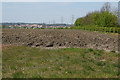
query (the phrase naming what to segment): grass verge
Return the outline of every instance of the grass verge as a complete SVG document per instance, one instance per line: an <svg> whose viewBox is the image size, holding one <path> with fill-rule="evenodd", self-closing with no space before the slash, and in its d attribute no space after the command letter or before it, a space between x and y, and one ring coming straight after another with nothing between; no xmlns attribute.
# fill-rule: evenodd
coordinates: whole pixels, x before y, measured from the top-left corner
<svg viewBox="0 0 120 80"><path fill-rule="evenodd" d="M86 49L74 48L55 49L54 50L34 48L30 47L20 46L14 46L7 49L3 50L3 71L2 69L3 74L3 78L117 78L120 74L120 73L118 73L119 66L118 63L118 54L113 52L105 52L101 50Z"/></svg>

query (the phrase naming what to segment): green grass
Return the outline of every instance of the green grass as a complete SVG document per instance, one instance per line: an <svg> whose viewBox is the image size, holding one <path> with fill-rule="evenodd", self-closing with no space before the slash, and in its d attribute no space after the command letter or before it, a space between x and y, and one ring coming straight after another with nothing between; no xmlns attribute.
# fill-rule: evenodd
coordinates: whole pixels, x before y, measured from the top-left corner
<svg viewBox="0 0 120 80"><path fill-rule="evenodd" d="M89 26L85 25L87 26L74 26L69 29L78 29L82 30L95 31L109 33L120 33L120 27L103 27L93 26L87 25Z"/></svg>
<svg viewBox="0 0 120 80"><path fill-rule="evenodd" d="M6 49L3 50L3 78L115 78L119 76L118 69L119 68L118 61L118 54L114 52L107 52L100 50L87 49L73 48L55 49L42 49L29 47L21 46L14 47L16 46Z"/></svg>

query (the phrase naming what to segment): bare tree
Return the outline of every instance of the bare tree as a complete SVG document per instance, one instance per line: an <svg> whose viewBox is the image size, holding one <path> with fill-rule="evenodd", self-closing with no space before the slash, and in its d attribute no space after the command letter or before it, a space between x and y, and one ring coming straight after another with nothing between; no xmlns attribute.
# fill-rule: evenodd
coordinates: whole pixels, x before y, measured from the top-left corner
<svg viewBox="0 0 120 80"><path fill-rule="evenodd" d="M101 13L102 12L106 11L111 12L111 4L108 2L106 2L101 9Z"/></svg>
<svg viewBox="0 0 120 80"><path fill-rule="evenodd" d="M111 11L111 13L117 16L118 18L118 8L117 7L113 7Z"/></svg>

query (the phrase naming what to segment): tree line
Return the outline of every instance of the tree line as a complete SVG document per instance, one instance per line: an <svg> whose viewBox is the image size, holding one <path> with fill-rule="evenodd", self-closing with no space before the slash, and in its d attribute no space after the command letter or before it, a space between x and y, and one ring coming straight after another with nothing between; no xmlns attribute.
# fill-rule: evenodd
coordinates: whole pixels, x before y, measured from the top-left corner
<svg viewBox="0 0 120 80"><path fill-rule="evenodd" d="M118 9L117 8L113 8L109 2L105 3L99 11L96 11L88 13L85 17L78 18L75 22L74 25L76 26L80 26L93 25L99 27L115 27L119 26L118 23Z"/></svg>

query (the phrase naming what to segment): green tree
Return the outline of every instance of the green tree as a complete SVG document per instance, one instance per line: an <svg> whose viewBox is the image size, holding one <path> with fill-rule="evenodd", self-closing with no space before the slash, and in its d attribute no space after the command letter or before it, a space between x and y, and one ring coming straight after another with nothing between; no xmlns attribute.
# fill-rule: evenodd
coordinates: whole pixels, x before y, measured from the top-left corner
<svg viewBox="0 0 120 80"><path fill-rule="evenodd" d="M78 18L75 22L75 26L89 25L93 25L103 27L113 27L118 25L117 16L116 16L113 14L107 11L103 11L105 12L94 12L90 13L84 17L82 18Z"/></svg>

